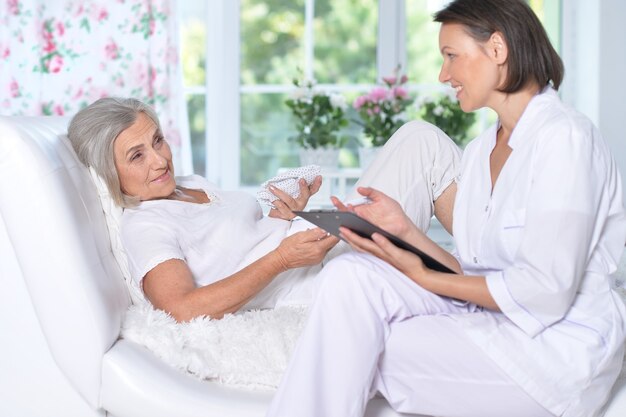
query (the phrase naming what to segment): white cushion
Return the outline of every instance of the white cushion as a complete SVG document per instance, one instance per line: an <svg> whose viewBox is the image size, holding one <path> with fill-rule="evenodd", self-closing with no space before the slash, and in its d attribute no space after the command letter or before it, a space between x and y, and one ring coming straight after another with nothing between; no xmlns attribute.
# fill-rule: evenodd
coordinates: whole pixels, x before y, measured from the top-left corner
<svg viewBox="0 0 626 417"><path fill-rule="evenodd" d="M119 267L130 295L133 304L140 304L146 301L141 289L137 283L131 279L131 275L129 269L127 255L121 241L120 231L121 219L124 209L116 205L105 182L96 172L93 167L89 167L89 172L91 179L96 187L97 191L105 218L113 255Z"/></svg>

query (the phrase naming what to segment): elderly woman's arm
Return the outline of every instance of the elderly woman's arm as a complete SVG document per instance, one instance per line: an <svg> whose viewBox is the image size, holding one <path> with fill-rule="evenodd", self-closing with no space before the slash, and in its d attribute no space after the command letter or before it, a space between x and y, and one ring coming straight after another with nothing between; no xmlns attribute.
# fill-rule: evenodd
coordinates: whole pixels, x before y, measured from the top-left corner
<svg viewBox="0 0 626 417"><path fill-rule="evenodd" d="M234 274L214 283L201 287L196 287L190 269L184 261L177 259L171 259L160 264L148 272L143 280L143 290L149 301L157 308L169 312L178 322L187 321L195 317L205 315L215 318L221 318L225 314L235 312L262 290L280 273L289 269L317 264L337 242L337 238L329 237L322 229L313 229L297 233L283 240L276 249Z"/></svg>

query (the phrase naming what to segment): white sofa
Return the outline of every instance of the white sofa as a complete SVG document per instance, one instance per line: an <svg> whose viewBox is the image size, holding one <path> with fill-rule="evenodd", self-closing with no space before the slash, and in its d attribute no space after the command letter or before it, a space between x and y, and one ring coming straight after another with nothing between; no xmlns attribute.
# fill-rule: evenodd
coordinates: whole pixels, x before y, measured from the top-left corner
<svg viewBox="0 0 626 417"><path fill-rule="evenodd" d="M272 394L227 388L216 383L201 381L169 367L141 346L119 339L120 325L130 301L122 276L112 254L100 201L86 169L79 162L64 135L69 119L54 117L0 117L0 303L2 310L0 317L0 417L81 417L104 416L129 417L262 417ZM626 416L626 383L617 386L606 417ZM382 398L370 401L367 417L399 417Z"/></svg>

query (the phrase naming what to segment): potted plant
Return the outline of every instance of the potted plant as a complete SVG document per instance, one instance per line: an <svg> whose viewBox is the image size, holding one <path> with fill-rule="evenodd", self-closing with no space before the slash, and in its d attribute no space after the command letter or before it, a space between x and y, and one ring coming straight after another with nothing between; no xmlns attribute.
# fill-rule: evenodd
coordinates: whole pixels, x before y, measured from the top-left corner
<svg viewBox="0 0 626 417"><path fill-rule="evenodd" d="M344 97L339 94L329 93L316 88L315 81L309 80L304 81L296 79L293 81L295 88L285 102L291 110L295 123L297 134L289 138L300 146L300 159L301 165L315 164L324 167L336 168L338 164L339 149L343 146L347 138L340 135L340 130L349 124L345 115L346 103Z"/></svg>
<svg viewBox="0 0 626 417"><path fill-rule="evenodd" d="M418 114L422 119L435 125L445 132L457 145L461 147L465 145L470 136L470 129L476 120L476 113L465 113L459 106L458 101L454 95L454 89L447 93L443 93L436 97L428 96L423 98L418 105Z"/></svg>
<svg viewBox="0 0 626 417"><path fill-rule="evenodd" d="M367 166L375 154L379 147L383 146L396 130L406 122L406 110L414 100L408 96L408 91L403 86L409 80L405 74L400 77L395 76L383 77L383 84L374 88L368 93L356 98L352 105L359 115L359 120L354 121L363 127L364 145L359 150L359 158L361 167Z"/></svg>

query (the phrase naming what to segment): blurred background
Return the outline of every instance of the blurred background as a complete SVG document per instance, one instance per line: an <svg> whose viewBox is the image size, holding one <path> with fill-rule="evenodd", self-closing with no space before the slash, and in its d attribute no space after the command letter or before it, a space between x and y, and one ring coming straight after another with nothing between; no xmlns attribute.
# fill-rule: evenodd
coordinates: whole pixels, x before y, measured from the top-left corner
<svg viewBox="0 0 626 417"><path fill-rule="evenodd" d="M314 80L321 91L341 94L347 102L346 115L350 121L358 118L351 101L380 84L382 78L397 71L408 76L406 87L415 103L405 112L408 119L419 117L417 103L446 90L437 80L442 60L438 50L438 24L432 23L432 14L448 3L444 0L119 0L115 2L100 0L5 0L0 5L0 114L53 114L69 116L102 95L134 96L155 105L175 153L177 174L198 173L225 188L255 191L258 185L284 168L298 165L298 146L287 139L295 134L292 116L284 101L294 92L294 78ZM626 71L626 25L626 2L619 0L527 0L540 19L566 65L566 77L559 93L564 100L591 118L609 142L623 173L626 177L626 150L622 122L626 117L624 75ZM339 169L358 175L357 150L364 140L359 125L351 122L344 131L348 139L341 149ZM489 110L480 110L468 130L471 138L495 120Z"/></svg>
<svg viewBox="0 0 626 417"><path fill-rule="evenodd" d="M181 2L181 55L190 125L194 170L232 188L254 186L273 175L279 167L297 165L297 148L285 139L293 134L289 113L283 101L292 88L291 81L302 72L328 89L345 95L349 103L400 64L409 81L409 89L419 99L443 88L437 80L441 59L438 49L438 24L432 22L432 14L448 2L439 0L250 0L228 1L210 0ZM622 102L621 74L626 73L626 50L621 44L626 35L621 19L626 19L626 3L618 0L588 1L566 0L529 0L530 5L542 21L554 45L566 63L566 78L560 93L564 100L589 116L601 129L611 144L624 174L626 170L626 149L620 121L626 116L626 107ZM353 139L341 152L341 165L347 167L357 166L358 129L353 125ZM477 133L495 120L494 116L486 110L479 112L472 134ZM225 104L230 111L224 115Z"/></svg>

